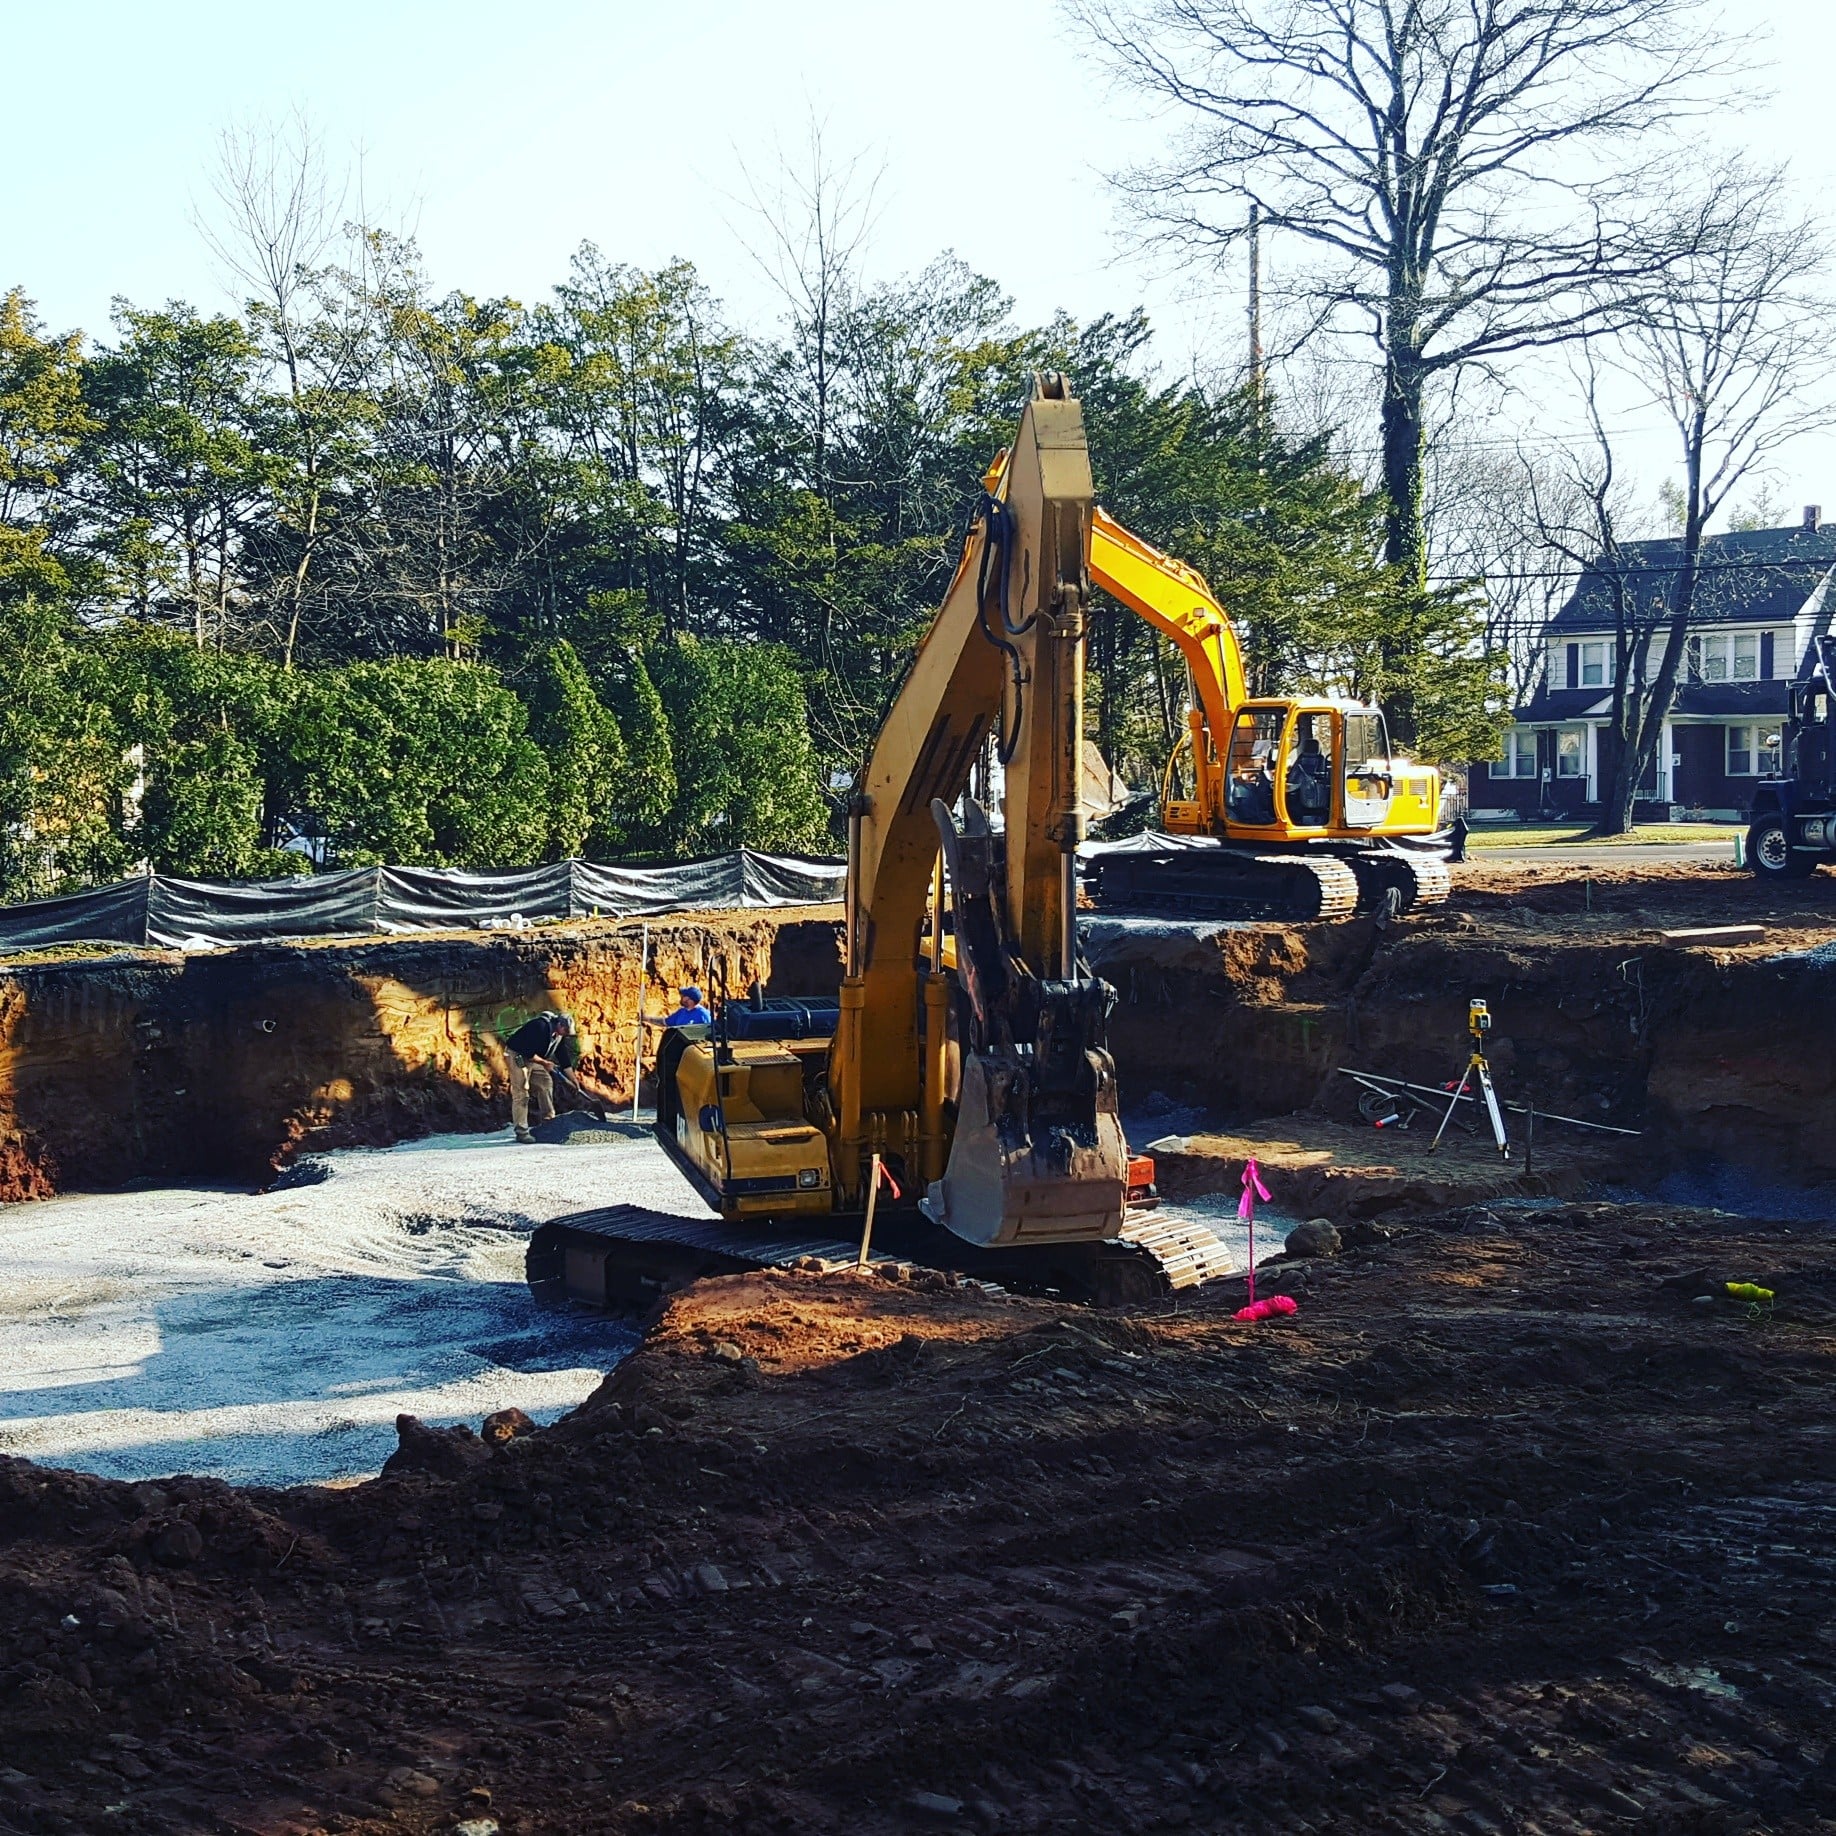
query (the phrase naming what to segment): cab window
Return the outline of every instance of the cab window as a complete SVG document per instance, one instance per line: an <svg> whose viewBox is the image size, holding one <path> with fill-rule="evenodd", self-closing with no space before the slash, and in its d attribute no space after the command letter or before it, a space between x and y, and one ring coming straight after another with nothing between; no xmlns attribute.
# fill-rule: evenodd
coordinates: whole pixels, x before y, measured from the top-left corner
<svg viewBox="0 0 1836 1836"><path fill-rule="evenodd" d="M1228 762L1227 814L1230 820L1251 826L1269 825L1276 821L1275 784L1284 709L1247 709L1240 712L1233 726Z"/></svg>
<svg viewBox="0 0 1836 1836"><path fill-rule="evenodd" d="M1286 777L1286 796L1289 816L1297 825L1318 826L1327 823L1331 807L1332 717L1329 711L1303 712L1297 716L1289 741Z"/></svg>

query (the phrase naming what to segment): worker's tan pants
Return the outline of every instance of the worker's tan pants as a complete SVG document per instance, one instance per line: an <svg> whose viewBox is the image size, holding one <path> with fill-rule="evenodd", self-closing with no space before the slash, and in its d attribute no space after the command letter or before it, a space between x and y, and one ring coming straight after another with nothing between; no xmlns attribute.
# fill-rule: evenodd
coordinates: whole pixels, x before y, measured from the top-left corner
<svg viewBox="0 0 1836 1836"><path fill-rule="evenodd" d="M553 1084L550 1070L547 1066L526 1061L513 1054L509 1058L509 1073L512 1123L517 1130L529 1129L532 1097L537 1122L546 1121L554 1117Z"/></svg>

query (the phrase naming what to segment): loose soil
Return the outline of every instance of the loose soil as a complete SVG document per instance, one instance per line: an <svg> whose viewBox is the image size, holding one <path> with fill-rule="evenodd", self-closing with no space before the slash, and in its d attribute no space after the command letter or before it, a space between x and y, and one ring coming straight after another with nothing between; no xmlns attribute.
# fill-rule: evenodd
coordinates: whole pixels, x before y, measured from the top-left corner
<svg viewBox="0 0 1836 1836"><path fill-rule="evenodd" d="M1836 1233L1507 1183L1468 1142L1445 1175L1336 1107L1346 1061L1435 1083L1459 1070L1468 996L1492 1000L1506 1094L1646 1129L1649 1163L1613 1152L1620 1174L1658 1173L1699 1149L1770 1179L1835 1178L1828 967L1778 956L1836 940L1836 878L1765 890L1730 872L1471 866L1446 910L1396 925L1120 932L1106 942L1124 1090L1169 1107L1231 1097L1229 1129L1168 1158L1168 1175L1210 1191L1246 1147L1342 1223L1344 1255L1265 1268L1258 1289L1295 1297L1291 1319L1239 1324L1240 1282L1132 1313L1073 1311L941 1281L785 1273L710 1281L674 1298L584 1406L547 1429L402 1430L389 1471L355 1488L237 1489L199 1478L130 1484L0 1459L0 1831L626 1833L1014 1831L1836 1832ZM1760 918L1766 941L1737 949L1666 943L1659 930ZM1569 1161L1538 1134L1552 1184Z"/></svg>
<svg viewBox="0 0 1836 1836"><path fill-rule="evenodd" d="M239 1492L202 1480L135 1486L0 1464L0 1827L33 1831L446 1831L464 1819L512 1832L1356 1830L1790 1832L1836 1829L1836 1451L1827 1401L1836 1348L1836 1243L1707 1214L1553 1203L1527 1210L1465 1209L1390 1235L1368 1226L1343 1258L1265 1272L1299 1307L1286 1323L1239 1325L1228 1288L1152 1313L1105 1315L849 1274L733 1276L680 1295L587 1404L555 1427L505 1442L408 1431L404 1470L349 1491ZM1751 1278L1777 1291L1770 1306L1730 1300L1723 1283Z"/></svg>

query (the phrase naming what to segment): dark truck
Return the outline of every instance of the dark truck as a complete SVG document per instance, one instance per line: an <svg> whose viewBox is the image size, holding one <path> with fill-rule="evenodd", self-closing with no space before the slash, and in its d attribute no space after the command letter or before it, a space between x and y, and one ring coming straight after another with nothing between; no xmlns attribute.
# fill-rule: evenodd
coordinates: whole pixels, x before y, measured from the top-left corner
<svg viewBox="0 0 1836 1836"><path fill-rule="evenodd" d="M1817 662L1808 677L1790 686L1790 710L1784 732L1782 774L1762 780L1755 790L1745 856L1754 874L1763 881L1805 878L1824 862L1836 860L1836 785L1832 781L1832 702L1836 697L1836 637L1826 635L1816 638Z"/></svg>

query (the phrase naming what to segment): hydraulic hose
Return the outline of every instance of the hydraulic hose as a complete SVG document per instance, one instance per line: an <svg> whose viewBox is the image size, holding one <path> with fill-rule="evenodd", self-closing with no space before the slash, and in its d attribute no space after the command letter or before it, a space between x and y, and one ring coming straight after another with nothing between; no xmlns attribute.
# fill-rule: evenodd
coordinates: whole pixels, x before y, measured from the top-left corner
<svg viewBox="0 0 1836 1836"><path fill-rule="evenodd" d="M1018 749L1024 693L1024 664L1014 639L1025 635L1037 621L1037 611L1017 626L1009 614L1009 556L1012 528L1011 514L1003 502L986 491L969 515L966 541L980 523L984 537L977 578L977 613L984 636L1007 657L1013 680L1014 713L1010 728L1005 722L997 736L997 757L1005 769ZM998 631L990 617L991 596L1000 621Z"/></svg>

